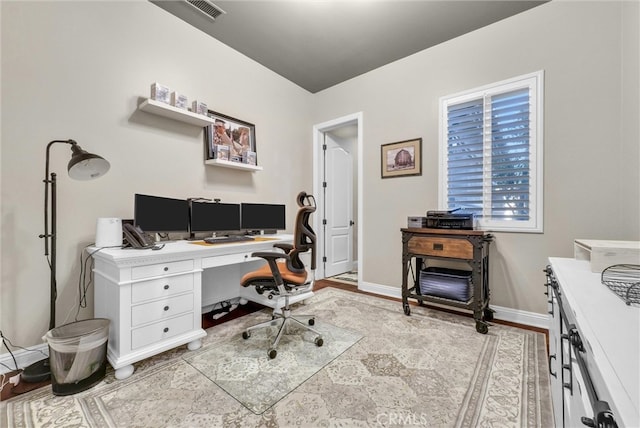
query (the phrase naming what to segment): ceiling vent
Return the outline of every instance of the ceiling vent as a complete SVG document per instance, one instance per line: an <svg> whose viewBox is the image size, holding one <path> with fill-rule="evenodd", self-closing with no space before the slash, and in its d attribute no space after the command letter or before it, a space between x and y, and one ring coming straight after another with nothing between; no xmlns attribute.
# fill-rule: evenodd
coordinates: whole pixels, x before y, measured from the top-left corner
<svg viewBox="0 0 640 428"><path fill-rule="evenodd" d="M186 2L199 11L211 19L214 20L221 15L227 13L221 9L217 6L207 0L186 0Z"/></svg>

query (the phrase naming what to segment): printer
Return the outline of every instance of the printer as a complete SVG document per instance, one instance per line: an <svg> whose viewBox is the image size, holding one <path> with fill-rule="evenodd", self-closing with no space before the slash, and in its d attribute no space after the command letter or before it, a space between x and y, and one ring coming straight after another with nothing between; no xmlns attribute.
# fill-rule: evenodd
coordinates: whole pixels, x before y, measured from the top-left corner
<svg viewBox="0 0 640 428"><path fill-rule="evenodd" d="M474 229L474 218L473 213L455 213L460 209L444 211L427 211L426 222L426 228L447 229L451 229L470 230Z"/></svg>

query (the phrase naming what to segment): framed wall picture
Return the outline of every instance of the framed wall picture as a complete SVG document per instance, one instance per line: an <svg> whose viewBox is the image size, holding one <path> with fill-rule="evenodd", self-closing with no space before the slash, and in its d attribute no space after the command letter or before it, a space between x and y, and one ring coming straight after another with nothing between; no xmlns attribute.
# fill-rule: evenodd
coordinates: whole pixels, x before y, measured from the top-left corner
<svg viewBox="0 0 640 428"><path fill-rule="evenodd" d="M220 153L219 146L229 146L229 161L246 162L249 158L255 166L257 158L255 131L255 125L223 114L208 110L207 116L214 120L214 124L208 126L205 133L207 148L207 158L210 159L216 158L216 153Z"/></svg>
<svg viewBox="0 0 640 428"><path fill-rule="evenodd" d="M405 176L414 176L422 174L421 167L421 150L422 138L415 139L392 143L381 145L381 178L387 178Z"/></svg>

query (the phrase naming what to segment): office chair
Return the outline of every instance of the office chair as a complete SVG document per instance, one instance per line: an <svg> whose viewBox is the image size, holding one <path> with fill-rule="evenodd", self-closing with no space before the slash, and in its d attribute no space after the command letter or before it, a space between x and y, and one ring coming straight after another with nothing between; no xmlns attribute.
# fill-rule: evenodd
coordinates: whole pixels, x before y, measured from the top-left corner
<svg viewBox="0 0 640 428"><path fill-rule="evenodd" d="M245 287L254 286L259 294L267 293L268 298L284 299L284 305L281 309L275 308L272 315L272 319L246 329L242 335L245 340L251 336L251 331L281 323L276 337L268 351L268 355L272 360L277 354L276 348L288 323L295 323L316 334L315 343L319 348L323 343L322 334L310 327L316 323L313 315L296 315L296 319L291 314L289 303L290 297L312 290L315 277L316 259L315 255L316 243L316 235L309 223L311 215L316 209L315 197L304 192L300 192L297 197L299 208L296 219L293 244L278 243L273 246L283 251L265 252L255 252L251 256L265 259L267 263L260 268L244 275L241 280L241 285ZM311 251L310 273L306 268L299 255ZM300 320L305 319L306 323Z"/></svg>

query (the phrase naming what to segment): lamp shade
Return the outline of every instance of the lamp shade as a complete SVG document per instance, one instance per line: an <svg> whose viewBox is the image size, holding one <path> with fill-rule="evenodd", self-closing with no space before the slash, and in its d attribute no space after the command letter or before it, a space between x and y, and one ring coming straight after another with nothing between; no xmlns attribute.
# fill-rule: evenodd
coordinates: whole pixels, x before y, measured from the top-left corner
<svg viewBox="0 0 640 428"><path fill-rule="evenodd" d="M73 153L71 159L68 164L68 173L71 178L78 180L91 180L99 177L105 174L109 170L110 166L109 162L100 156L88 152L82 149L75 143L71 148Z"/></svg>

